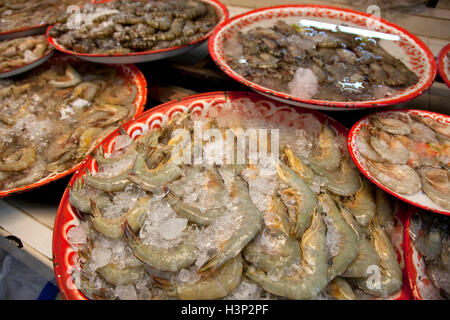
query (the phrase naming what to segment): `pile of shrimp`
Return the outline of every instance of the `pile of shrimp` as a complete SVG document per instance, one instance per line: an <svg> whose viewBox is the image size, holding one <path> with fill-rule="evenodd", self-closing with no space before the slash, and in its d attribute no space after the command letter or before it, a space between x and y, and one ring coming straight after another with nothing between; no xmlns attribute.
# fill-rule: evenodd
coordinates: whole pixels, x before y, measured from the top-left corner
<svg viewBox="0 0 450 320"><path fill-rule="evenodd" d="M413 240L413 245L420 253L424 259L426 268L424 268L433 286L429 286L427 291L422 289L421 292L424 299L450 299L450 240L449 233L450 221L449 217L442 215L438 215L421 210L412 217L410 228L410 235ZM422 284L418 283L419 287Z"/></svg>
<svg viewBox="0 0 450 320"><path fill-rule="evenodd" d="M91 1L87 0L6 0L0 0L0 32L7 32L13 30L35 26L52 24L57 22L66 15L69 6L74 5L78 6Z"/></svg>
<svg viewBox="0 0 450 320"><path fill-rule="evenodd" d="M46 37L42 34L37 36L32 36L10 40L5 40L0 42L0 72L5 72L11 69L17 68L32 62L49 53L53 49L48 46Z"/></svg>
<svg viewBox="0 0 450 320"><path fill-rule="evenodd" d="M213 29L218 22L218 18L214 7L206 2L195 0L167 0L135 1L118 0L100 4L84 6L80 14L83 18L83 25L79 28L72 28L73 22L70 17L65 23L54 25L49 34L57 40L59 44L70 50L82 53L123 54L141 51L162 49L181 46L194 42L202 38Z"/></svg>
<svg viewBox="0 0 450 320"><path fill-rule="evenodd" d="M322 123L311 113L294 122L297 126L303 121L306 127L296 129L276 120L258 120L244 115L254 109L253 101L243 105L237 100L222 104L214 116L185 113L174 116L161 128L143 132L141 136L131 140L124 128L116 138L114 150L106 155L101 147L93 154L99 170L78 176L69 190L69 202L83 220L80 225L70 229L68 235L71 245L78 253L79 270L74 270L73 277L77 286L87 297L95 299L212 299L248 297L247 288L259 288L261 294L255 298L284 299L366 299L392 296L402 288L402 274L391 239L394 226L394 205L383 191L374 189L368 181L362 178L350 159L345 147L345 138L326 123ZM248 153L242 165L209 156L220 153L220 135L235 134L235 138L248 128L277 128L280 143L278 156L262 156L256 164L251 162ZM202 138L204 161L191 164L179 160L192 145L196 154L194 127L206 129L217 129L219 136ZM370 277L376 268L379 272L379 282L373 287Z"/></svg>
<svg viewBox="0 0 450 320"><path fill-rule="evenodd" d="M382 184L393 191L403 195L412 195L422 192L435 203L446 210L450 210L450 185L449 181L450 173L449 169L450 161L450 124L411 113L395 112L386 116L374 115L369 117L369 124L361 130L357 137L358 151L362 156L370 173Z"/></svg>
<svg viewBox="0 0 450 320"><path fill-rule="evenodd" d="M277 20L273 25L264 27L260 26L240 32L225 41L224 46L227 61L232 69L248 80L274 90L287 93L297 98L339 101L359 101L379 99L393 95L397 90L411 86L418 82L418 76L401 61L393 56L381 46L377 39L362 37L358 35L309 27L301 27L294 24L290 25L283 20Z"/></svg>
<svg viewBox="0 0 450 320"><path fill-rule="evenodd" d="M127 85L117 72L118 68L78 62L71 64L66 62L60 63L50 60L49 62L31 72L12 79L0 80L0 190L7 190L32 184L45 177L71 168L80 162L101 139L135 114L134 100L136 96L136 89Z"/></svg>

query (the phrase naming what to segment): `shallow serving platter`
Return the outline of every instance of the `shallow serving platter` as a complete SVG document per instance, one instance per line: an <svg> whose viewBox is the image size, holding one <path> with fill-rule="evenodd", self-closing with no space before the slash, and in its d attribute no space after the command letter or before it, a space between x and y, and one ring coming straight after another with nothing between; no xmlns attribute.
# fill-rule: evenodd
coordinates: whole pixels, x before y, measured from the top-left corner
<svg viewBox="0 0 450 320"><path fill-rule="evenodd" d="M438 70L441 77L450 89L450 59L449 55L450 49L450 43L449 43L441 50L438 56L437 60L438 66Z"/></svg>
<svg viewBox="0 0 450 320"><path fill-rule="evenodd" d="M6 40L29 36L34 35L43 34L47 28L49 24L43 24L45 25L40 25L21 28L13 30L2 32L0 32L0 40Z"/></svg>
<svg viewBox="0 0 450 320"><path fill-rule="evenodd" d="M360 154L358 150L356 139L361 129L369 125L368 116L366 116L353 125L350 131L348 138L348 146L350 154L354 162L363 174L376 185L399 199L426 210L432 211L443 214L450 215L450 211L443 208L434 202L422 191L412 195L403 195L395 192L378 181L369 171L365 163L364 159ZM400 112L404 112L434 119L447 124L450 125L450 116L428 111L408 109L401 110L383 111L375 113L376 115L384 117Z"/></svg>
<svg viewBox="0 0 450 320"><path fill-rule="evenodd" d="M229 18L228 8L217 0L199 0L213 6L216 10L219 19L216 26L208 33L199 39L186 45L154 50L136 52L125 54L106 54L84 53L80 53L66 49L57 42L53 37L49 36L49 32L52 26L47 29L47 36L49 43L53 45L58 50L70 55L76 56L83 60L100 63L109 64L117 64L140 63L163 59L182 54L192 49L196 48L206 41L211 36L215 29ZM96 1L99 3L109 2L110 0L105 1Z"/></svg>
<svg viewBox="0 0 450 320"><path fill-rule="evenodd" d="M368 14L335 7L318 5L286 5L254 10L235 17L218 27L210 39L209 48L211 56L217 65L229 76L256 91L262 94L283 102L302 107L326 110L348 110L364 108L378 107L402 103L420 95L431 86L436 74L436 63L432 53L419 38L398 26L383 19L379 19L379 27L376 31L399 36L400 40L396 41L386 40L380 40L380 44L395 57L405 63L420 78L418 83L405 89L399 90L393 95L387 98L367 101L348 101L310 100L297 98L285 93L273 90L259 85L246 79L233 70L226 62L224 47L224 41L234 36L236 32L245 31L258 26L266 27L274 24L277 20L282 19L288 23L297 23L301 19L306 19L361 28L377 24L378 20Z"/></svg>
<svg viewBox="0 0 450 320"><path fill-rule="evenodd" d="M225 102L246 102L250 101L255 104L254 108L259 113L261 118L268 119L294 127L303 120L307 120L306 114L313 115L322 123L328 122L339 134L346 136L349 131L336 121L317 111L291 107L285 104L264 97L255 93L247 92L215 92L196 95L168 102L147 111L134 120L126 123L122 126L134 140L145 131L154 129L165 125L169 119L178 114L188 112L199 113L208 117L209 110L213 110ZM64 299L71 299L82 300L87 299L81 291L77 288L71 275L74 270L79 268L77 262L78 255L68 242L68 231L73 227L79 225L81 217L77 210L69 202L69 189L66 188L60 203L55 220L53 239L53 245L54 269L57 282ZM70 180L69 187L77 179L85 174L85 167L92 171L98 170L95 160L89 155ZM103 148L105 153L110 154L114 149L115 139L121 134L116 129L96 148ZM400 260L402 260L402 245L403 223L402 220L398 225L399 240L394 243ZM409 299L409 292L406 285L402 290L391 299ZM295 116L296 121L292 121L294 114Z"/></svg>
<svg viewBox="0 0 450 320"><path fill-rule="evenodd" d="M23 73L32 69L42 64L48 60L53 54L54 53L54 49L52 47L51 49L48 53L37 59L29 63L23 65L0 73L0 79L3 78L10 77Z"/></svg>
<svg viewBox="0 0 450 320"><path fill-rule="evenodd" d="M135 65L118 65L116 66L119 76L125 80L130 87L135 85L136 89L136 97L134 102L135 108L135 112L132 118L133 120L135 118L143 112L147 99L147 83L145 78L141 71ZM0 197L4 197L17 192L22 192L37 188L59 179L72 173L83 165L83 161L81 161L73 167L62 172L51 174L29 185L11 189L0 190ZM75 65L84 63L83 61L75 57L65 56L57 56L46 62L50 65L68 62Z"/></svg>

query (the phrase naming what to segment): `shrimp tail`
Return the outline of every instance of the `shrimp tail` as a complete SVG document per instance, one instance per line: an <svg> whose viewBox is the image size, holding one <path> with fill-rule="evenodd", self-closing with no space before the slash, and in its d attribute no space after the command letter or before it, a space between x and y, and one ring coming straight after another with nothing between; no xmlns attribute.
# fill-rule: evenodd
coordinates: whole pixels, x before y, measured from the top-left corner
<svg viewBox="0 0 450 320"><path fill-rule="evenodd" d="M127 239L129 243L135 243L139 241L139 240L134 232L127 219L123 222L122 229L122 230L126 239Z"/></svg>
<svg viewBox="0 0 450 320"><path fill-rule="evenodd" d="M154 282L155 286L166 291L172 291L174 290L174 286L169 280L153 275L152 278Z"/></svg>
<svg viewBox="0 0 450 320"><path fill-rule="evenodd" d="M201 266L197 272L199 274L203 273L212 269L219 265L224 261L227 260L220 254L218 254L209 259L205 264Z"/></svg>
<svg viewBox="0 0 450 320"><path fill-rule="evenodd" d="M91 209L91 214L92 214L94 218L101 217L102 215L102 214L96 203L93 199L90 199Z"/></svg>

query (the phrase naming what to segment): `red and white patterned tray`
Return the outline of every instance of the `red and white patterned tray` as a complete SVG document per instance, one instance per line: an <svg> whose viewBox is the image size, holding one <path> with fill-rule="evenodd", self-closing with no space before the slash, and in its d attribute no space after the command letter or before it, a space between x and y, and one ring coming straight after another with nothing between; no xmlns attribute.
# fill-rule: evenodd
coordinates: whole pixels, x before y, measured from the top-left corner
<svg viewBox="0 0 450 320"><path fill-rule="evenodd" d="M111 64L117 64L140 63L163 59L182 54L197 47L206 41L211 36L213 32L218 26L229 18L228 8L217 0L199 0L213 6L216 9L218 20L216 27L201 38L185 45L161 49L136 52L125 54L105 54L85 53L81 53L69 50L58 44L57 40L50 36L49 33L51 26L47 29L47 37L49 42L58 50L70 55L76 56L83 60L100 63ZM96 1L96 3L102 3L112 1L110 0L105 0L101 1Z"/></svg>
<svg viewBox="0 0 450 320"><path fill-rule="evenodd" d="M297 108L269 99L255 93L243 92L213 92L187 97L180 100L174 100L148 110L136 119L123 125L127 133L134 139L141 135L143 131L154 129L165 125L170 118L177 114L190 111L208 116L210 111L220 107L223 103L229 101L234 102L234 106L245 114L245 110L238 105L251 101L254 105L253 114L256 108L261 118L284 124L294 128L298 127L302 120L307 120L306 114L312 114L322 123L328 122L340 135L347 136L348 130L336 121L317 111ZM64 193L58 209L54 227L53 242L54 269L57 282L63 297L67 299L86 299L82 292L77 288L71 276L72 272L78 268L76 251L70 246L67 235L69 230L80 223L80 215L77 211L69 202L69 192L67 187ZM94 158L88 156L81 167L76 171L68 185L72 185L75 180L85 174L85 167L92 172L98 169ZM402 265L403 258L402 251L403 220L398 220L396 227L398 236L394 244ZM115 138L120 135L117 129L103 141L98 147L103 148L105 153L111 153L114 149ZM391 299L409 299L409 290L406 284L401 291Z"/></svg>
<svg viewBox="0 0 450 320"><path fill-rule="evenodd" d="M436 74L436 64L433 54L419 38L398 26L383 19L378 20L368 14L330 6L312 5L286 5L254 10L232 18L217 28L210 40L209 45L210 54L214 61L227 75L258 92L274 99L298 106L326 110L347 110L352 109L378 107L397 104L410 100L420 95L431 86ZM406 64L419 78L419 83L398 91L393 95L387 98L367 101L334 101L309 99L311 100L297 98L285 93L273 90L259 85L246 79L233 70L226 62L224 48L224 41L234 36L237 32L247 30L259 26L267 26L272 25L281 18L288 23L297 23L301 19L317 20L317 21L363 28L369 26L380 25L375 31L396 35L400 37L399 41L380 40L381 46L394 56Z"/></svg>
<svg viewBox="0 0 450 320"><path fill-rule="evenodd" d="M141 71L135 65L117 65L118 75L125 80L128 86L136 86L136 97L134 102L135 112L132 118L133 119L143 112L147 99L147 83L145 78ZM0 190L0 197L8 196L13 193L26 191L37 188L59 179L72 173L80 167L82 166L83 162L81 161L70 169L62 172L51 174L32 184L16 188L4 190ZM70 63L75 65L77 64L86 63L76 57L66 56L55 56L46 62L49 66L55 64Z"/></svg>
<svg viewBox="0 0 450 320"><path fill-rule="evenodd" d="M384 185L375 178L370 172L367 167L363 156L360 155L357 145L357 137L361 129L369 125L368 115L354 124L350 131L348 138L348 146L351 157L356 165L364 175L380 188L398 198L406 202L423 209L443 214L450 215L450 211L443 208L434 202L422 191L412 195L403 195L395 192ZM421 110L403 109L405 110L385 111L381 111L373 114L384 117L400 112L404 112L434 119L450 125L450 116L428 111Z"/></svg>

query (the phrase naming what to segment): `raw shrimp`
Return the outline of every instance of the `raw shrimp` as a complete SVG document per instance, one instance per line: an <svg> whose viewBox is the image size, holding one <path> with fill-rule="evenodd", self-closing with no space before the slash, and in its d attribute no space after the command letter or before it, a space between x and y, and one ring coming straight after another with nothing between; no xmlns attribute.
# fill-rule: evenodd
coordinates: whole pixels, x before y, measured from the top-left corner
<svg viewBox="0 0 450 320"><path fill-rule="evenodd" d="M37 160L33 165L33 166L29 168L27 173L25 177L17 180L18 181L13 182L13 187L18 187L28 185L33 183L37 181L48 174L48 173L45 161L41 160ZM0 180L2 180L2 177L0 177Z"/></svg>
<svg viewBox="0 0 450 320"><path fill-rule="evenodd" d="M322 128L321 132L317 140L310 160L312 165L321 169L331 171L338 169L341 162L342 157L338 142L335 133L326 123Z"/></svg>
<svg viewBox="0 0 450 320"><path fill-rule="evenodd" d="M380 156L373 148L370 144L369 139L370 141L370 135L368 130L364 127L365 128L362 128L357 136L357 140L358 150L360 154L364 157L374 161L377 162L382 162L382 158Z"/></svg>
<svg viewBox="0 0 450 320"><path fill-rule="evenodd" d="M442 122L426 117L425 117L413 115L411 117L418 121L422 122L429 127L439 134L445 136L446 138L450 138L450 125L447 123Z"/></svg>
<svg viewBox="0 0 450 320"><path fill-rule="evenodd" d="M104 150L102 146L99 147L93 156L95 159L98 165L103 165L112 163L130 157L135 157L136 153L135 145L135 141L134 141L127 147L126 151L117 156L111 157L105 157ZM122 125L120 128L119 126L119 132L123 135L128 136L127 132L123 129ZM145 136L140 136L138 139L142 138L143 140Z"/></svg>
<svg viewBox="0 0 450 320"><path fill-rule="evenodd" d="M96 270L96 272L104 279L109 283L117 286L121 286L136 283L138 279L142 276L144 272L144 268L142 265L136 266L131 266L121 267L116 264L110 263Z"/></svg>
<svg viewBox="0 0 450 320"><path fill-rule="evenodd" d="M290 233L299 239L310 225L313 214L317 211L318 201L316 195L298 175L291 169L280 161L277 165L278 170L278 174L282 181L292 188L287 190L294 195L297 201L296 207L295 226L292 228Z"/></svg>
<svg viewBox="0 0 450 320"><path fill-rule="evenodd" d="M92 102L94 99L97 93L98 89L98 85L94 83L90 82L82 82L75 87L72 93L71 99L75 100L75 99L80 97L81 98L87 101Z"/></svg>
<svg viewBox="0 0 450 320"><path fill-rule="evenodd" d="M332 262L329 268L328 274L329 280L331 280L345 272L348 267L354 260L357 256L359 251L358 237L342 216L335 202L329 194L325 193L319 196L319 200L323 208L334 227L338 235L337 253L332 258Z"/></svg>
<svg viewBox="0 0 450 320"><path fill-rule="evenodd" d="M371 183L367 179L363 179L362 186L360 190L353 196L347 198L343 200L343 205L351 211L358 222L362 226L367 226L373 218L375 216L376 208L375 200L373 194L374 190Z"/></svg>
<svg viewBox="0 0 450 320"><path fill-rule="evenodd" d="M108 177L110 178L95 176L91 175L89 169L86 169L86 175L84 176L84 180L86 184L97 189L109 192L120 191L124 189L127 185L131 183L131 182L128 178L131 171L132 166L130 165L125 171L118 175L113 177Z"/></svg>
<svg viewBox="0 0 450 320"><path fill-rule="evenodd" d="M225 211L226 207L222 206L222 207L208 209L203 212L198 208L190 205L186 203L173 191L169 189L167 193L164 198L169 204L174 211L179 215L198 225L207 226L211 224L213 219Z"/></svg>
<svg viewBox="0 0 450 320"><path fill-rule="evenodd" d="M188 268L193 265L196 260L198 248L188 241L184 241L172 248L160 248L150 245L145 244L136 236L127 220L125 220L122 226L123 232L128 243L133 250L134 256L144 263L160 271L176 272L184 268Z"/></svg>
<svg viewBox="0 0 450 320"><path fill-rule="evenodd" d="M406 135L411 133L411 129L408 123L405 122L398 119L392 118L386 118L379 116L371 115L373 116L369 116L369 120L375 127L380 129L386 132L391 134Z"/></svg>
<svg viewBox="0 0 450 320"><path fill-rule="evenodd" d="M370 138L370 143L373 148L380 156L383 160L393 164L407 164L409 157L409 153L406 147L398 140L394 137L389 134L382 131L376 133L372 133L372 135Z"/></svg>
<svg viewBox="0 0 450 320"><path fill-rule="evenodd" d="M127 221L128 225L132 231L137 231L140 227L140 222L141 218L147 211L147 205L150 197L146 197L141 199L130 209L124 214L117 218L107 218L103 216L95 201L91 199L91 212L92 214L91 221L94 227L97 231L110 238L116 239L120 238L123 234L122 228L124 221Z"/></svg>
<svg viewBox="0 0 450 320"><path fill-rule="evenodd" d="M277 230L273 230L267 227L262 232L262 234L254 239L244 248L243 252L245 259L257 268L267 273L279 275L285 273L292 265L301 261L301 254L300 245L297 239ZM271 241L269 247L264 243L267 241Z"/></svg>
<svg viewBox="0 0 450 320"><path fill-rule="evenodd" d="M52 162L56 161L60 159L65 155L74 153L76 150L76 145L71 132L67 132L54 140L49 146L45 153L45 157L48 162Z"/></svg>
<svg viewBox="0 0 450 320"><path fill-rule="evenodd" d="M100 127L102 128L115 123L119 122L128 116L129 112L128 108L119 105L105 104L100 105L95 105L80 116L80 121L87 126L96 127Z"/></svg>
<svg viewBox="0 0 450 320"><path fill-rule="evenodd" d="M231 197L237 209L241 212L242 216L238 230L234 232L230 239L222 250L210 259L200 268L198 272L202 273L211 269L216 268L223 264L225 261L238 255L241 251L254 237L262 227L262 215L252 200L249 192L248 183L244 180L242 176L238 174L234 178L231 188Z"/></svg>
<svg viewBox="0 0 450 320"><path fill-rule="evenodd" d="M13 171L15 172L24 170L30 167L35 163L37 158L36 151L34 146L30 145L31 146L24 147L15 152L7 157L0 165L0 171Z"/></svg>
<svg viewBox="0 0 450 320"><path fill-rule="evenodd" d="M81 135L78 140L79 140L79 143L78 148L76 152L76 157L82 158L85 154L87 154L90 148L91 148L95 145L94 142L99 136L99 135L102 131L102 129L100 128L92 127L83 131Z"/></svg>
<svg viewBox="0 0 450 320"><path fill-rule="evenodd" d="M152 149L146 149L144 145L140 143L136 144L137 156L133 165L132 172L128 175L128 179L141 186L142 189L152 192L157 189L161 189L168 183L175 180L181 176L182 170L174 161L169 161L165 164L160 164L154 169L149 169L146 163L147 158Z"/></svg>
<svg viewBox="0 0 450 320"><path fill-rule="evenodd" d="M386 297L391 296L402 288L402 281L403 275L397 259L397 255L391 242L389 237L379 224L377 216L369 226L369 232L372 245L380 258L380 272L379 277L374 277L375 282L373 283L367 278L362 278L356 279L356 284L367 293L379 297Z"/></svg>
<svg viewBox="0 0 450 320"><path fill-rule="evenodd" d="M427 196L431 198L434 202L446 209L450 210L450 184L449 180L450 174L448 170L428 167L423 167L418 170L422 181L422 186L423 190Z"/></svg>
<svg viewBox="0 0 450 320"><path fill-rule="evenodd" d="M284 154L286 157L288 165L295 173L297 173L302 180L311 185L315 177L314 172L302 161L297 157L289 146L284 147Z"/></svg>
<svg viewBox="0 0 450 320"><path fill-rule="evenodd" d="M337 277L331 281L329 285L330 290L330 294L335 298L339 300L356 300L357 298L353 291L351 287L345 279L340 277Z"/></svg>
<svg viewBox="0 0 450 320"><path fill-rule="evenodd" d="M104 192L99 192L94 189L88 190L87 188L83 188L83 182L82 178L77 178L74 182L72 186L69 185L69 201L71 205L72 205L81 212L86 213L91 213L92 209L90 199L93 199L98 209L102 209L110 205L111 203L110 195Z"/></svg>
<svg viewBox="0 0 450 320"><path fill-rule="evenodd" d="M341 165L337 170L331 171L326 170L311 163L311 167L318 173L326 179L325 186L328 190L336 194L343 196L351 196L355 194L361 187L361 180L359 172L352 163L351 164L347 158L342 158Z"/></svg>
<svg viewBox="0 0 450 320"><path fill-rule="evenodd" d="M392 202L388 195L382 189L376 188L376 196L375 200L376 206L376 215L381 226L388 234L391 234L394 228L394 211Z"/></svg>
<svg viewBox="0 0 450 320"><path fill-rule="evenodd" d="M367 166L372 175L383 184L395 192L402 194L408 194L406 195L414 194L420 191L422 187L422 184L419 176L414 169L407 165L400 165L385 163L377 163L367 159Z"/></svg>
<svg viewBox="0 0 450 320"><path fill-rule="evenodd" d="M281 274L294 264L301 261L301 253L299 243L297 239L289 235L290 229L290 225L287 213L287 210L278 194L276 189L272 197L271 210L274 216L278 218L277 222L266 224L263 229L261 234L250 242L243 250L245 259L251 263L256 267L267 273L276 274Z"/></svg>
<svg viewBox="0 0 450 320"><path fill-rule="evenodd" d="M222 178L218 170L217 165L213 165L207 172L207 178L208 180L206 185L206 189L210 191L211 203L213 206L217 206L221 205L224 197L227 191Z"/></svg>
<svg viewBox="0 0 450 320"><path fill-rule="evenodd" d="M291 234L290 233L291 227L291 222L288 214L288 210L281 197L279 193L278 187L274 192L272 196L271 206L270 211L273 215L276 221L271 221L270 228L279 230L287 235Z"/></svg>
<svg viewBox="0 0 450 320"><path fill-rule="evenodd" d="M199 208L190 205L186 203L169 187L165 196L164 197L168 202L174 211L181 216L196 224L204 226L210 225L214 219L226 211L226 207L222 205L222 202L226 192L226 188L215 164L207 173L207 178L206 189L210 192L209 196L211 201L209 200L210 208L205 210L200 210Z"/></svg>
<svg viewBox="0 0 450 320"><path fill-rule="evenodd" d="M433 149L435 145L421 142L416 142L411 139L407 136L396 136L396 139L402 143L404 147L408 150L409 156L408 165L412 166L413 168L417 168L426 165L437 167L440 165L438 157L439 152ZM435 148L439 151L439 146Z"/></svg>
<svg viewBox="0 0 450 320"><path fill-rule="evenodd" d="M81 83L82 79L81 75L70 65L68 65L65 73L66 79L60 80L51 80L50 79L49 84L59 88L64 88L76 86L77 84Z"/></svg>
<svg viewBox="0 0 450 320"><path fill-rule="evenodd" d="M238 286L241 280L243 267L243 263L241 255L239 255L229 260L216 270L203 274L200 280L193 284L184 284L174 285L160 278L153 277L157 286L165 290L167 295L176 297L181 300L204 300L219 299L226 296Z"/></svg>
<svg viewBox="0 0 450 320"><path fill-rule="evenodd" d="M408 137L412 139L413 141L421 143L436 143L437 141L437 137L435 132L430 128L426 125L418 121L413 120L409 118L409 123L411 128L411 132Z"/></svg>
<svg viewBox="0 0 450 320"><path fill-rule="evenodd" d="M380 258L367 239L365 232L358 222L356 220L352 213L343 206L338 202L337 203L340 209L340 213L349 226L353 229L358 238L359 249L358 254L353 262L349 265L347 269L341 276L345 277L356 278L367 277L368 275L369 267L374 266L380 266Z"/></svg>
<svg viewBox="0 0 450 320"><path fill-rule="evenodd" d="M325 251L325 226L319 213L313 213L312 223L302 237L301 241L302 259L302 268L295 275L282 277L278 280L271 280L267 274L250 265L244 270L244 274L250 279L254 281L258 284L265 290L276 295L298 300L305 299L313 299L326 287L328 280L328 268L327 259Z"/></svg>

